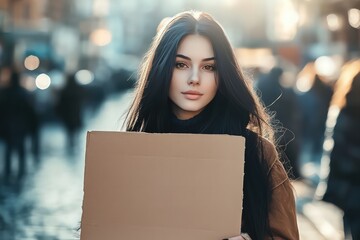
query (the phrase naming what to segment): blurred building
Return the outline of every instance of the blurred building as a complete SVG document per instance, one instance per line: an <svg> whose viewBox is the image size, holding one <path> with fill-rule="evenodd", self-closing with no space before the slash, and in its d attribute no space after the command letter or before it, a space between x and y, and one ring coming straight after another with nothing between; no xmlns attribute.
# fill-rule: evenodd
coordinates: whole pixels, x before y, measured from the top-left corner
<svg viewBox="0 0 360 240"><path fill-rule="evenodd" d="M360 0L332 0L330 1L323 1L320 14L325 21L326 25L330 32L330 40L333 42L341 42L345 44L346 52L350 54L355 53L359 56L360 46Z"/></svg>
<svg viewBox="0 0 360 240"><path fill-rule="evenodd" d="M221 22L233 45L237 48L260 49L269 49L274 55L279 55L299 68L321 56L339 56L344 59L359 52L360 0L257 0L249 1L223 0L220 4L217 0L179 1L157 0L73 0L0 0L0 67L15 61L23 67L25 58L31 56L39 57L39 67L34 70L29 70L33 75L54 70L72 72L81 69L90 70L94 76L95 81L105 82L112 79L112 72L127 71L135 71L142 56L148 48L158 25L162 18L173 15L183 10L196 9L209 12Z"/></svg>
<svg viewBox="0 0 360 240"><path fill-rule="evenodd" d="M230 0L225 0L220 3L214 0L185 1L145 0L128 1L124 0L59 0L55 1L45 0L0 0L0 20L1 32L42 32L56 37L55 48L61 48L60 54L75 52L69 46L76 46L76 52L81 52L86 49L83 53L86 59L95 55L105 55L105 58L113 58L112 53L121 54L132 54L140 56L145 52L155 32L157 25L163 17L172 15L180 11L191 9L197 9L207 11L214 15L223 25L231 40L236 47L270 47L276 50L277 46L288 47L294 51L296 46L312 47L312 52L320 52L318 45L327 45L331 43L335 52L359 51L359 0L256 0L249 2ZM59 40L62 35L66 34L66 40ZM72 64L78 60L73 60Z"/></svg>

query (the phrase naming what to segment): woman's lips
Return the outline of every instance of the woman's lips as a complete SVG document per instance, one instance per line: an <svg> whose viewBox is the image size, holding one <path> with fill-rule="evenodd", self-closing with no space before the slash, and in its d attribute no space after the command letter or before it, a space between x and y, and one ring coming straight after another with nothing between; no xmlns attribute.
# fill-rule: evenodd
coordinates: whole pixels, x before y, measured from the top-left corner
<svg viewBox="0 0 360 240"><path fill-rule="evenodd" d="M196 100L200 98L202 97L200 96L204 95L199 92L195 91L187 91L185 92L181 92L185 97L187 99L192 100Z"/></svg>

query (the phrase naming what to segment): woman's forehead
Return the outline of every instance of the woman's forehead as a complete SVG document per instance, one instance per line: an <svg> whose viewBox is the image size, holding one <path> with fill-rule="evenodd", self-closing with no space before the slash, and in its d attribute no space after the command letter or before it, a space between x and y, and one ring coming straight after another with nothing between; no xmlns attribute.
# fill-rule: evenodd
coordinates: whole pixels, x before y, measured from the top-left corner
<svg viewBox="0 0 360 240"><path fill-rule="evenodd" d="M181 41L177 51L177 54L183 55L192 59L197 59L212 58L214 57L214 53L212 45L209 39L201 35L197 34L193 34L185 37Z"/></svg>

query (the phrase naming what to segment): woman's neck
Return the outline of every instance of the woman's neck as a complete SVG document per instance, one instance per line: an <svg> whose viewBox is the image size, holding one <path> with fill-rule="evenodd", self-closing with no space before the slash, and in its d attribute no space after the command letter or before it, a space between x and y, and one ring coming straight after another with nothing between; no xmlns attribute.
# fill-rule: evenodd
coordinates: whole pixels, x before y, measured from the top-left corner
<svg viewBox="0 0 360 240"><path fill-rule="evenodd" d="M175 114L177 113L172 113L170 117L170 132L177 133L202 133L206 124L210 118L208 109L204 109L204 110L198 113L199 114L194 114L190 116L187 117L189 118L180 118Z"/></svg>
<svg viewBox="0 0 360 240"><path fill-rule="evenodd" d="M196 116L201 113L204 109L205 108L195 111L185 111L177 106L175 105L172 106L172 111L175 116L180 120L187 120L192 118Z"/></svg>

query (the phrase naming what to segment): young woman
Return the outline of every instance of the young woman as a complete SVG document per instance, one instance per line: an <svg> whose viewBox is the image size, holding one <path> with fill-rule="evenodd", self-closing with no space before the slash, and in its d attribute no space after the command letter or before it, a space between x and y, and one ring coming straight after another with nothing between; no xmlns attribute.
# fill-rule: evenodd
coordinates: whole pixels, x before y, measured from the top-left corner
<svg viewBox="0 0 360 240"><path fill-rule="evenodd" d="M127 131L138 131L154 133L182 133L223 134L240 135L246 138L244 189L244 196L241 235L233 239L298 239L298 233L293 192L287 175L280 161L272 141L273 132L268 122L268 117L256 96L247 83L237 63L231 46L221 26L209 15L205 13L192 11L180 13L162 24L145 58L141 69L135 98L130 108L125 122Z"/></svg>

